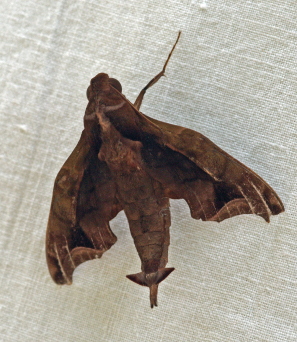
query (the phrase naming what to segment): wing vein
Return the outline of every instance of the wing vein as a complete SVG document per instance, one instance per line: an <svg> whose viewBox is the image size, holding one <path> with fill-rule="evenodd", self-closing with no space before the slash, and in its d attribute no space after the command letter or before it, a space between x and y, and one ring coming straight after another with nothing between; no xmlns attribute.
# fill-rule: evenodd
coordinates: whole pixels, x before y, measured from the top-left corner
<svg viewBox="0 0 297 342"><path fill-rule="evenodd" d="M59 255L56 242L54 244L54 250L56 254L58 262L59 265L64 278L66 280L67 284L71 284L71 282L67 275L65 271Z"/></svg>

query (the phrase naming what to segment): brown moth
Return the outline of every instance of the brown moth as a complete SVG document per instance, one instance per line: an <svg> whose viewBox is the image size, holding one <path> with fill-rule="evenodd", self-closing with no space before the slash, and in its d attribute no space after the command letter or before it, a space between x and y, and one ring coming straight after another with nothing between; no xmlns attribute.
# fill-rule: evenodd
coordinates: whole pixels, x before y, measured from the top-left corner
<svg viewBox="0 0 297 342"><path fill-rule="evenodd" d="M188 203L192 218L207 221L220 221L241 214L257 214L269 222L269 216L281 213L284 209L283 204L273 189L254 172L225 152L201 134L190 129L166 123L150 118L139 111L145 92L163 76L168 62L179 38L180 32L161 72L153 78L141 92L133 105L123 96L120 82L101 72L92 79L87 91L88 102L84 118L84 129L77 145L56 177L47 231L46 248L48 268L53 279L57 284L71 284L73 271L81 262L100 257L118 240L109 227L109 223L121 210L125 212L134 242L141 261L141 272L126 276L133 282L150 287L150 301L151 307L157 306L157 296L158 284L175 269L166 267L168 256L170 217L169 199L184 199Z"/></svg>

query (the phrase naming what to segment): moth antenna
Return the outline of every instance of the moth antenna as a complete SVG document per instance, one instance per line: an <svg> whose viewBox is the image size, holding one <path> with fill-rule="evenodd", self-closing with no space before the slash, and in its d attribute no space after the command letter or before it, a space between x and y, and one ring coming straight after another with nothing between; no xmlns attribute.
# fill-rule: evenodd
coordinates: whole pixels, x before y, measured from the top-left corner
<svg viewBox="0 0 297 342"><path fill-rule="evenodd" d="M172 48L172 49L169 54L167 59L164 65L161 73L159 74L163 73L164 74L165 72L165 70L169 61L174 50L179 40L181 33L181 31L179 31L178 34L176 41ZM155 78L159 76L158 75L156 76L155 77ZM163 76L162 74L158 79L162 76ZM155 81L155 82L156 83L158 80ZM152 86L154 84L153 82Z"/></svg>
<svg viewBox="0 0 297 342"><path fill-rule="evenodd" d="M139 110L143 99L147 89L148 89L152 86L163 76L165 76L165 72L167 65L176 46L179 40L181 33L179 30L177 38L169 54L161 72L156 75L147 85L143 88L135 101L134 106L135 106L137 110Z"/></svg>

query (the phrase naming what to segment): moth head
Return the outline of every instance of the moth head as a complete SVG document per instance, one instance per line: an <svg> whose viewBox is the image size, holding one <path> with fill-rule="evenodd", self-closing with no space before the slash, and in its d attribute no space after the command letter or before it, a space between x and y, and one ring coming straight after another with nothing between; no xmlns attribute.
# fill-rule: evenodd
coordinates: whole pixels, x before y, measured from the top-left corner
<svg viewBox="0 0 297 342"><path fill-rule="evenodd" d="M121 93L122 92L122 88L121 84L117 79L113 78L109 78L109 83L110 85Z"/></svg>
<svg viewBox="0 0 297 342"><path fill-rule="evenodd" d="M109 80L109 76L107 74L103 73L100 73L95 76L95 77L91 79L90 84L90 85L87 90L87 96L89 100L93 95L103 93L108 93L110 90Z"/></svg>
<svg viewBox="0 0 297 342"><path fill-rule="evenodd" d="M106 94L110 92L110 86L111 86L120 92L122 91L122 87L119 81L113 78L108 78L110 77L106 74L104 73L100 73L95 76L95 77L91 79L90 85L87 90L87 94L86 94L89 101L95 94L100 94L104 93Z"/></svg>

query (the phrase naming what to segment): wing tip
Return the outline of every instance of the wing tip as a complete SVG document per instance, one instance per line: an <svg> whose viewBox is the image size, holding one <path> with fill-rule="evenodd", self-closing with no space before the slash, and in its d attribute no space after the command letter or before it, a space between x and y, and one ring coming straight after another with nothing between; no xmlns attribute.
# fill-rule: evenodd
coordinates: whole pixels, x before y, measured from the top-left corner
<svg viewBox="0 0 297 342"><path fill-rule="evenodd" d="M92 260L94 259L101 258L103 254L106 250L96 250L91 248L81 247L76 247L69 254L65 254L63 258L59 257L59 259L48 254L47 255L47 261L49 272L54 282L59 285L72 285L72 279L73 273L77 266L86 261Z"/></svg>
<svg viewBox="0 0 297 342"><path fill-rule="evenodd" d="M279 201L271 206L271 202L268 208L268 203L264 203L267 205L261 205L258 203L254 206L250 203L244 198L239 199L235 199L225 204L216 214L211 217L206 219L208 221L212 221L221 222L226 219L236 216L244 214L253 214L257 215L261 217L268 223L270 222L270 216L279 214L285 210L283 205L281 201Z"/></svg>

